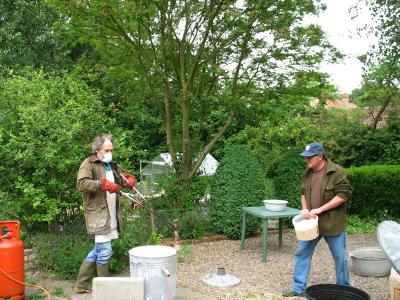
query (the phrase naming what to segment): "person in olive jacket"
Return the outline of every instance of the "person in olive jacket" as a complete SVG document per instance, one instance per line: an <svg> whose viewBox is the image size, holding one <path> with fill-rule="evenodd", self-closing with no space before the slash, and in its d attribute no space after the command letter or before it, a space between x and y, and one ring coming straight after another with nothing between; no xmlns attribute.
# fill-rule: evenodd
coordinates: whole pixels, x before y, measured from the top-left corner
<svg viewBox="0 0 400 300"><path fill-rule="evenodd" d="M314 250L321 237L326 241L333 257L336 271L336 284L343 285L350 285L346 246L346 236L345 231L347 215L347 209L346 202L351 195L352 189L346 177L346 174L343 168L326 158L325 150L321 144L317 143L311 143L306 146L305 151L299 154L305 158L307 164L307 168L303 174L301 186L301 203L302 207L301 214L306 218L314 218L318 216L318 222L319 236L313 240L305 241L299 241L297 247L295 257L295 267L293 279L290 289L283 291L282 295L286 297L299 296L304 296L308 278L312 258Z"/></svg>
<svg viewBox="0 0 400 300"><path fill-rule="evenodd" d="M82 262L74 288L77 293L87 293L91 292L91 279L96 269L98 277L105 277L109 276L109 271L108 264L112 254L111 240L118 238L118 234L122 232L122 223L120 199L120 191L122 186L131 189L136 183L136 178L132 175L126 172L112 160L113 142L113 137L110 135L102 135L95 137L92 146L92 155L85 159L80 166L77 178L77 189L82 193L84 214L87 232L89 235L94 235L95 241L94 247Z"/></svg>

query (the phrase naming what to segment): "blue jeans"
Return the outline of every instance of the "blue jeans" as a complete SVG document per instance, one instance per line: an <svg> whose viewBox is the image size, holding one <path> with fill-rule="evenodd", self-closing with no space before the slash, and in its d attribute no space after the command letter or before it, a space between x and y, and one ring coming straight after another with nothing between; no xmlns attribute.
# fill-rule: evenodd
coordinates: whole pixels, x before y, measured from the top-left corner
<svg viewBox="0 0 400 300"><path fill-rule="evenodd" d="M111 242L107 242L105 243L95 243L94 247L89 253L85 259L86 261L91 262L96 262L96 264L108 264L112 254L112 249Z"/></svg>
<svg viewBox="0 0 400 300"><path fill-rule="evenodd" d="M293 282L291 286L292 290L298 293L304 293L306 288L313 253L316 246L322 236L320 236L315 239L308 241L299 241L296 251L295 258L295 266ZM346 235L344 230L341 233L335 236L323 236L328 245L334 260L336 272L336 284L345 285L350 285L348 263L346 249Z"/></svg>

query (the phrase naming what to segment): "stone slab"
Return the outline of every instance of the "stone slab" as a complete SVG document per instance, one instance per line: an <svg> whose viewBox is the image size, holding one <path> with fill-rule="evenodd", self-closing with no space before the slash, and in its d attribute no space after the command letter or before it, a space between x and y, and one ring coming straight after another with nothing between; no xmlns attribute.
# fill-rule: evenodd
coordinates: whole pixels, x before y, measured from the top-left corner
<svg viewBox="0 0 400 300"><path fill-rule="evenodd" d="M144 278L126 277L97 277L93 279L92 294L92 300L144 300Z"/></svg>

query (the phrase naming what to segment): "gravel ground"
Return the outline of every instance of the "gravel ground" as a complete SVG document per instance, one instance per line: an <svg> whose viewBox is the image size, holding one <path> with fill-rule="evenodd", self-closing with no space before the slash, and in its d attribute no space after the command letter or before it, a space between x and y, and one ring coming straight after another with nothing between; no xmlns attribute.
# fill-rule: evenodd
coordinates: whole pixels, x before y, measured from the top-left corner
<svg viewBox="0 0 400 300"><path fill-rule="evenodd" d="M283 233L283 249L278 249L278 234L274 231L269 231L267 263L261 262L262 248L260 236L247 238L245 242L245 249L240 252L240 240L223 240L190 245L194 257L192 261L183 262L178 265L177 284L188 288L196 292L219 299L239 300L246 299L281 299L281 290L290 287L294 266L293 259L297 242L294 231L288 230ZM314 253L308 284L335 283L335 272L333 260L325 241L321 239ZM365 291L375 300L385 300L390 298L389 291L389 277L374 278L370 277L361 277L350 272L350 278L353 286ZM237 276L242 280L238 286L227 288L213 288L202 283L201 279L208 275L215 273L218 267L224 267L227 273ZM370 247L379 245L375 234L365 234L363 235L351 235L347 237L347 252L363 247ZM350 268L352 262L349 260Z"/></svg>

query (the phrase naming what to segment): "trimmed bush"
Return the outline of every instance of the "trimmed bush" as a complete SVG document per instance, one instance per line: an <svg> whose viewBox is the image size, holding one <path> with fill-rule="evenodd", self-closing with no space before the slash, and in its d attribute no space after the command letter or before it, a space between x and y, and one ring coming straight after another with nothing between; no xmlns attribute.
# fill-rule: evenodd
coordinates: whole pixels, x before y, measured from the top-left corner
<svg viewBox="0 0 400 300"><path fill-rule="evenodd" d="M206 233L208 220L204 218L207 217L198 209L194 208L194 209L186 211L181 217L179 226L180 232L180 237L183 239L199 239L203 237Z"/></svg>
<svg viewBox="0 0 400 300"><path fill-rule="evenodd" d="M400 198L400 165L373 165L371 166L355 167L347 169L348 178L354 190L351 198L348 204L349 213L358 215L362 217L366 217L375 216L381 220L391 218L400 219L400 208L399 204Z"/></svg>
<svg viewBox="0 0 400 300"><path fill-rule="evenodd" d="M224 234L232 238L239 238L241 234L242 214L242 207L254 206L258 206L262 205L262 201L265 197L266 186L262 170L258 161L245 146L233 146L227 150L217 170L211 190L211 199L209 205L209 212L212 224L216 232ZM248 234L256 232L260 221L249 217L246 228Z"/></svg>
<svg viewBox="0 0 400 300"><path fill-rule="evenodd" d="M290 150L281 156L276 162L274 168L273 175L272 179L275 187L275 195L277 199L288 200L288 206L296 208L301 208L301 183L302 175L307 166L303 158L299 154L304 150L300 148L295 148Z"/></svg>

